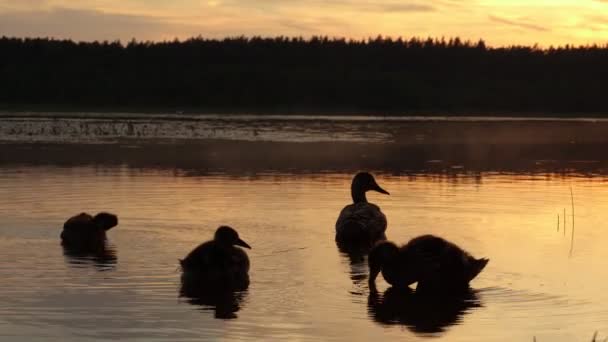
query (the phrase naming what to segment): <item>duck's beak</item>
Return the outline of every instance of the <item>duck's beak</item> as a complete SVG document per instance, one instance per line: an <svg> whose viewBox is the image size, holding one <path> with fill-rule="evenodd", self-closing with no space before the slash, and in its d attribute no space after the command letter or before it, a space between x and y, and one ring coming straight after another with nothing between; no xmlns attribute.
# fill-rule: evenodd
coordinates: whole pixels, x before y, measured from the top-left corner
<svg viewBox="0 0 608 342"><path fill-rule="evenodd" d="M390 193L382 188L377 184L374 184L372 188L372 190L376 191L383 194L390 195Z"/></svg>
<svg viewBox="0 0 608 342"><path fill-rule="evenodd" d="M239 238L235 244L236 245L240 246L250 249L252 248L244 241L240 239Z"/></svg>

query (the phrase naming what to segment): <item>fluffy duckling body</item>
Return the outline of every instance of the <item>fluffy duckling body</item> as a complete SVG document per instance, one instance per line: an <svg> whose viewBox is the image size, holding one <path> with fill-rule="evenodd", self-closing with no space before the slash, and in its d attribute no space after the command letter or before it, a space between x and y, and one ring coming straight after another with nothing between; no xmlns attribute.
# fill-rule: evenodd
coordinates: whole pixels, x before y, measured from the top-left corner
<svg viewBox="0 0 608 342"><path fill-rule="evenodd" d="M105 242L106 238L106 232L118 224L118 219L116 215L104 212L101 212L96 215L92 216L86 213L81 213L70 218L64 223L63 230L61 234L62 243L70 247L87 248L95 248Z"/></svg>
<svg viewBox="0 0 608 342"><path fill-rule="evenodd" d="M245 241L241 240L238 234L233 228L226 226L221 226L216 230L214 239L203 243L190 252L180 263L183 272L182 281L191 283L194 278L201 287L233 289L235 290L248 288L249 283L249 277L248 273L250 266L249 258L244 250L234 246L241 246L249 249L251 248Z"/></svg>
<svg viewBox="0 0 608 342"><path fill-rule="evenodd" d="M469 282L477 276L484 268L490 259L477 259L456 245L442 238L431 235L423 235L413 239L401 247L389 241L383 241L377 244L370 252L368 261L370 272L369 283L371 291L375 291L375 280L380 271L388 283L396 287L406 287L417 281L417 291L435 291L442 292L463 291L469 288Z"/></svg>
<svg viewBox="0 0 608 342"><path fill-rule="evenodd" d="M335 238L338 243L368 243L372 244L377 241L385 238L385 232L387 224L387 219L378 206L367 201L366 192L371 190L379 192L383 194L389 195L389 192L381 188L376 182L373 176L366 172L361 172L354 177L351 186L351 195L354 203L343 207L336 222L336 236Z"/></svg>

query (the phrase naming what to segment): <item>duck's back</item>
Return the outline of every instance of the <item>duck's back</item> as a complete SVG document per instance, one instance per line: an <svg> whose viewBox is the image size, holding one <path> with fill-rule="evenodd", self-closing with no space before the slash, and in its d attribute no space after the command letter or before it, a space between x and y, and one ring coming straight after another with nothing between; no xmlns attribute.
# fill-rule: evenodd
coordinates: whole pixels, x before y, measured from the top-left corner
<svg viewBox="0 0 608 342"><path fill-rule="evenodd" d="M104 230L98 228L95 224L92 216L85 213L80 214L72 217L65 222L60 236L63 242L69 244L76 244L83 245L99 243L105 241L106 235Z"/></svg>
<svg viewBox="0 0 608 342"><path fill-rule="evenodd" d="M342 209L336 223L336 241L374 241L385 238L385 232L387 224L386 216L381 211L377 205L365 202L348 205Z"/></svg>
<svg viewBox="0 0 608 342"><path fill-rule="evenodd" d="M202 279L210 285L215 285L235 287L246 287L249 282L248 272L250 267L249 259L245 251L239 248L231 246L223 246L214 241L209 241L200 245L186 256L180 263L185 274Z"/></svg>
<svg viewBox="0 0 608 342"><path fill-rule="evenodd" d="M64 224L64 229L76 229L80 227L85 227L92 223L93 222L93 218L94 217L89 214L85 213L80 213L80 214L70 217Z"/></svg>
<svg viewBox="0 0 608 342"><path fill-rule="evenodd" d="M486 265L489 259L476 259L463 249L452 243L442 238L431 235L424 235L411 240L404 248L410 260L414 260L419 267L420 277L418 281L418 286L427 287L452 287L457 288L468 287L468 283L478 275Z"/></svg>

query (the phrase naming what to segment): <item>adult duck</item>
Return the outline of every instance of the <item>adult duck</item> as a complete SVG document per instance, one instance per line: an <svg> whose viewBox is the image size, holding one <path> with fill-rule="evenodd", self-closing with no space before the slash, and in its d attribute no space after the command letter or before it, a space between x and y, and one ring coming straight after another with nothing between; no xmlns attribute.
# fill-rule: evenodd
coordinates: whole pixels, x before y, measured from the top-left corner
<svg viewBox="0 0 608 342"><path fill-rule="evenodd" d="M393 242L383 241L374 246L369 254L368 261L370 273L369 280L370 290L375 291L375 280L380 271L388 283L396 287L407 287L417 281L417 291L452 292L460 292L469 289L469 282L477 276L485 267L489 260L485 258L477 259L456 245L442 238L431 235L422 235L411 240L400 248Z"/></svg>
<svg viewBox="0 0 608 342"><path fill-rule="evenodd" d="M251 247L239 237L238 233L233 228L226 226L221 226L215 231L214 239L203 243L190 252L184 259L180 260L180 264L183 272L182 277L182 282L195 283L204 288L216 288L235 290L239 290L247 288L249 284L249 277L248 273L250 266L250 262L245 250L235 246L239 246L250 249Z"/></svg>
<svg viewBox="0 0 608 342"><path fill-rule="evenodd" d="M70 218L64 223L62 232L60 236L64 245L69 247L86 249L93 248L103 245L106 239L106 232L118 224L118 219L116 215L105 212L101 212L94 216L84 212Z"/></svg>
<svg viewBox="0 0 608 342"><path fill-rule="evenodd" d="M354 203L346 206L341 210L335 226L336 234L335 239L340 244L345 244L352 243L363 244L367 243L371 245L378 240L385 239L385 232L387 224L387 219L378 206L367 201L366 192L372 190L389 196L389 192L380 187L372 175L367 172L359 172L353 179L351 186L351 195Z"/></svg>

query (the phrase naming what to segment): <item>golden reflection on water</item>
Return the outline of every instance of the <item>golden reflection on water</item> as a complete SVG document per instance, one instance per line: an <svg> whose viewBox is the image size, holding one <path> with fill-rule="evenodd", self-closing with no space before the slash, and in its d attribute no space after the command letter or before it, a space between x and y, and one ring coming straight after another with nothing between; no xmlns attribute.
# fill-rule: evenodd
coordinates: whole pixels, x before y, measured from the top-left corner
<svg viewBox="0 0 608 342"><path fill-rule="evenodd" d="M197 337L238 339L311 340L364 340L375 338L399 339L429 336L405 321L380 322L368 297L365 263L353 262L338 252L333 239L334 222L340 209L350 201L350 174L260 174L240 176L208 175L191 176L186 173L121 167L14 167L0 170L0 248L6 261L0 265L0 296L8 301L0 313L0 323L8 328L0 336L77 340L105 338L166 337L176 341ZM477 256L491 258L488 266L472 284L476 298L461 310L457 305L455 319L433 333L450 341L529 340L533 335L542 340L563 341L578 340L607 325L608 311L603 305L608 299L603 284L608 278L605 220L608 197L607 178L544 174L481 174L476 176L398 175L379 173L376 179L392 196L369 194L368 199L380 206L389 219L388 238L402 243L420 234L434 233L450 240ZM219 224L230 224L254 248L248 252L252 263L250 289L237 304L236 320L222 321L203 310L206 304L179 300L179 274L176 262L200 242L209 239ZM120 224L108 234L114 255L103 270L78 263L60 248L58 236L64 219L81 211L95 212L105 210L119 214ZM573 255L569 255L571 231L570 186L574 192L576 228ZM568 234L556 230L558 216L566 208ZM380 281L381 292L388 286Z"/></svg>

